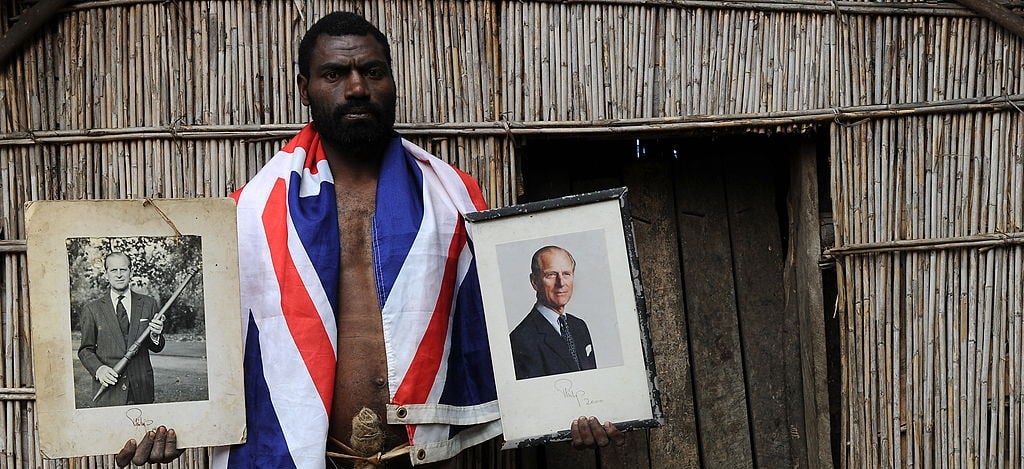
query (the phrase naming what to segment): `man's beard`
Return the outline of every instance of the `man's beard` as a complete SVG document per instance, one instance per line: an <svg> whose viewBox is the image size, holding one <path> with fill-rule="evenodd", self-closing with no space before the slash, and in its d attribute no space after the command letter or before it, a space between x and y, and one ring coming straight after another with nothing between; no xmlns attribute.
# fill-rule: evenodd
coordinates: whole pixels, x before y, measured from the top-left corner
<svg viewBox="0 0 1024 469"><path fill-rule="evenodd" d="M395 118L394 101L383 106L379 106L368 102L350 102L332 109L318 102L310 102L310 110L314 127L324 140L347 151L357 151L378 148L384 146L391 140ZM372 116L372 120L347 121L343 116L354 113L365 113ZM389 109L384 108L389 104Z"/></svg>

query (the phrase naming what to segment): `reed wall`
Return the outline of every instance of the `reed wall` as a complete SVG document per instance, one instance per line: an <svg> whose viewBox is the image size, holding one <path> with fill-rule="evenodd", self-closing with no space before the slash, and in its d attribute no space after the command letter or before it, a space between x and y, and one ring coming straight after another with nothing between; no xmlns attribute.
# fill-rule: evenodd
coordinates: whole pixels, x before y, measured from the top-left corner
<svg viewBox="0 0 1024 469"><path fill-rule="evenodd" d="M242 185L309 116L296 96L294 55L301 34L321 15L339 8L361 12L391 36L399 89L398 127L413 140L478 177L492 206L511 205L517 197L516 139L524 135L701 130L794 131L827 124L832 129L833 189L838 248L867 246L868 252L837 251L844 329L844 457L849 467L948 464L993 457L1021 465L1020 375L1021 247L991 246L944 249L928 239L1021 232L1021 107L1024 103L1024 41L950 2L634 0L550 1L449 0L357 1L111 1L78 3L59 15L0 72L0 320L3 343L0 398L0 469L43 465L35 449L24 245L23 201L41 199L222 196ZM876 253L872 243L920 240L926 247ZM108 467L109 460L47 461L46 467ZM172 467L202 466L202 452L192 452ZM0 31L17 9L11 0L0 9Z"/></svg>
<svg viewBox="0 0 1024 469"><path fill-rule="evenodd" d="M833 161L832 185L838 246L861 247L839 255L841 294L839 308L843 317L843 433L848 445L845 457L846 467L1024 467L1024 346L1021 314L1024 309L1024 140L1024 113L1016 111L885 119L852 126L832 127Z"/></svg>

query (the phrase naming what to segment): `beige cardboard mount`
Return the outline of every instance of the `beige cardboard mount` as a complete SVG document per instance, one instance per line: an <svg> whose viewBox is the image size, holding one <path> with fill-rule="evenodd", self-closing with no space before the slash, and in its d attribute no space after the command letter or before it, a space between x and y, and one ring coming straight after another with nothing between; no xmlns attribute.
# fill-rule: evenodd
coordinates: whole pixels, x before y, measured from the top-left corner
<svg viewBox="0 0 1024 469"><path fill-rule="evenodd" d="M47 459L117 453L129 438L140 440L146 432L162 425L176 430L179 447L217 446L244 442L245 422L237 242L234 202L229 198L179 199L51 201L29 202L26 209L32 350L34 361L40 453ZM190 335L167 333L167 344L162 352L151 354L157 398L153 403L92 407L92 377L79 359L80 326L72 324L71 310L81 311L83 304L110 293L102 261L110 251L125 251L133 262L132 291L151 295L161 307L170 299L164 283L187 282L183 296L195 305L197 326ZM187 280L188 274L182 266L193 266L195 273ZM188 383L189 394L174 389Z"/></svg>

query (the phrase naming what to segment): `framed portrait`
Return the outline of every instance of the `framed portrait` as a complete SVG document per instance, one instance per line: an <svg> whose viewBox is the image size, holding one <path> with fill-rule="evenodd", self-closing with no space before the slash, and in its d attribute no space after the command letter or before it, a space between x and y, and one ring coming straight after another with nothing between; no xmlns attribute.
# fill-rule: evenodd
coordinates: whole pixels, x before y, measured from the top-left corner
<svg viewBox="0 0 1024 469"><path fill-rule="evenodd" d="M661 418L659 395L655 385L655 371L625 188L611 190L467 214L473 239L506 449L569 439L571 421L581 416L595 416L602 421L613 421L622 431L659 425Z"/></svg>
<svg viewBox="0 0 1024 469"><path fill-rule="evenodd" d="M237 244L234 201L223 199L179 199L48 201L29 202L26 211L32 343L37 399L36 411L41 453L46 459L117 453L129 438L141 440L145 433L162 425L175 430L179 447L227 445L244 442L245 422Z"/></svg>

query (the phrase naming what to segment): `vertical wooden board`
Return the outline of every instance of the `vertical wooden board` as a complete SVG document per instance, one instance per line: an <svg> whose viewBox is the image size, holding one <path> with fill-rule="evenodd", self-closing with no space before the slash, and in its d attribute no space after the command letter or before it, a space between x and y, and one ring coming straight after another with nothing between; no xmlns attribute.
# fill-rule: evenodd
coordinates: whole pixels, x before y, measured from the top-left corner
<svg viewBox="0 0 1024 469"><path fill-rule="evenodd" d="M541 458L542 449L537 447L528 447L514 450L515 456L510 467L517 469L538 469L542 467Z"/></svg>
<svg viewBox="0 0 1024 469"><path fill-rule="evenodd" d="M727 212L720 163L712 158L683 158L679 168L676 195L684 285L694 381L695 402L703 465L712 468L724 467L735 468L753 467L753 463L737 316Z"/></svg>
<svg viewBox="0 0 1024 469"><path fill-rule="evenodd" d="M782 244L775 201L774 159L761 154L745 158L737 154L729 157L724 175L735 273L736 295L750 412L750 422L755 464L763 468L794 467L788 439L795 438L788 429L786 398L792 390L787 388L785 369L793 362L799 371L799 362L788 359L797 356L797 334L787 334L785 327Z"/></svg>
<svg viewBox="0 0 1024 469"><path fill-rule="evenodd" d="M550 468L565 468L596 469L599 467L597 461L597 454L596 450L577 450L572 448L571 442L566 441L546 445L543 452L546 465L543 467Z"/></svg>
<svg viewBox="0 0 1024 469"><path fill-rule="evenodd" d="M794 315L798 321L806 448L809 467L831 469L833 465L826 362L824 311L821 274L818 265L821 255L816 152L813 144L805 143L798 146L796 155L790 167L789 216L789 246L785 269L786 315Z"/></svg>
<svg viewBox="0 0 1024 469"><path fill-rule="evenodd" d="M665 423L662 427L649 431L649 460L651 468L700 468L699 445L694 410L689 341L687 331L687 318L684 306L673 185L673 164L669 159L642 160L626 165L624 171L633 223L649 321Z"/></svg>
<svg viewBox="0 0 1024 469"><path fill-rule="evenodd" d="M603 469L616 469L620 468L643 469L652 467L649 458L649 430L637 430L626 433L625 443L621 446L611 445L598 449L598 457L599 467Z"/></svg>

